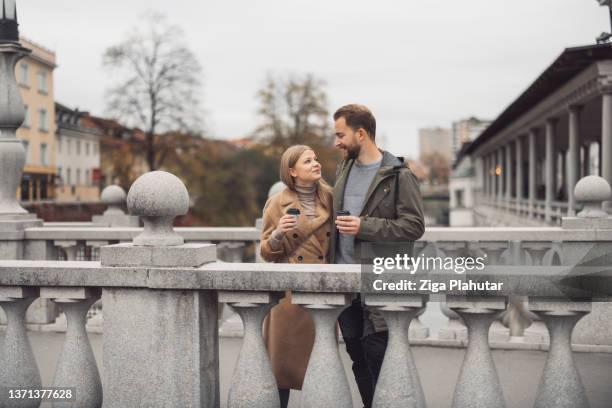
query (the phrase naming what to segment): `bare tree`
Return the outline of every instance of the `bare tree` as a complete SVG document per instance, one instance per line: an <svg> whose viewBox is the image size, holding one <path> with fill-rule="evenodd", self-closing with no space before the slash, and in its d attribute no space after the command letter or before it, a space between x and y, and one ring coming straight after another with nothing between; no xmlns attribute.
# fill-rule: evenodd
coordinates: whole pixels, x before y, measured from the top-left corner
<svg viewBox="0 0 612 408"><path fill-rule="evenodd" d="M185 45L184 34L179 27L168 24L164 17L155 13L149 13L144 17L145 23L142 29L136 28L120 43L106 49L102 59L104 67L118 74L116 83L107 91L109 113L121 120L128 126L140 128L146 135L146 157L150 170L154 170L163 164L164 154L159 154L162 144L156 141L158 132L180 131L186 133L197 133L200 127L201 113L199 94L201 83L202 69L196 57ZM168 146L167 141L163 146Z"/></svg>
<svg viewBox="0 0 612 408"><path fill-rule="evenodd" d="M324 144L329 137L329 113L327 107L327 97L324 87L324 82L309 74L303 77L293 76L286 78L275 78L268 76L264 85L257 95L260 103L258 113L263 120L261 124L255 131L255 135L280 148L299 143Z"/></svg>

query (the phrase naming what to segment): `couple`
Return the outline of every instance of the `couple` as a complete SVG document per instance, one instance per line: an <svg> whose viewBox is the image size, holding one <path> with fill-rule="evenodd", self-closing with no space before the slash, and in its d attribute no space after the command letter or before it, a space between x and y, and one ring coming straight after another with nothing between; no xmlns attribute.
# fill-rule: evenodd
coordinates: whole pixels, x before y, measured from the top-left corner
<svg viewBox="0 0 612 408"><path fill-rule="evenodd" d="M375 141L376 120L367 107L353 104L342 107L335 112L335 146L344 152L344 159L338 167L335 188L330 187L321 177L321 166L314 151L306 146L292 146L282 154L280 166L280 177L287 187L270 198L264 207L261 243L261 254L266 261L284 263L336 263L341 264L360 263L355 248L361 242L401 242L418 240L424 232L422 200L416 179L403 160L377 148ZM290 389L301 389L314 340L314 324L308 312L299 306L291 304L290 292L273 308L265 322L264 330L268 352L279 389L281 407L287 407ZM349 307L342 312L338 320L348 353L353 363L352 368L364 406L370 408L387 344L388 334L384 320L380 314L363 306L358 295ZM300 209L299 217L286 213L289 208ZM346 211L351 215L341 215L340 211Z"/></svg>

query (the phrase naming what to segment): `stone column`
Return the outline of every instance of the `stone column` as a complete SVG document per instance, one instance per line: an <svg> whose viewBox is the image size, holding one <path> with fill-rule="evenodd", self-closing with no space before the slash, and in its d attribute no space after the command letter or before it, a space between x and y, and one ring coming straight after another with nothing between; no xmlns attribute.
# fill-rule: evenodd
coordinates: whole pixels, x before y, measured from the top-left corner
<svg viewBox="0 0 612 408"><path fill-rule="evenodd" d="M511 144L507 144L505 147L505 167L504 165L505 173L505 194L506 204L507 210L509 210L510 204L512 197L512 157Z"/></svg>
<svg viewBox="0 0 612 408"><path fill-rule="evenodd" d="M103 288L104 322L103 352L104 356L104 408L123 408L129 406L211 408L219 407L219 382L217 296L214 290L177 290L134 288ZM198 267L205 263L216 261L216 246L211 244L184 244L184 239L173 230L173 218L186 214L190 205L186 188L178 178L167 172L155 171L143 175L136 180L128 193L127 202L130 213L142 217L144 224L143 232L135 238L133 242L101 247L101 265L108 267L130 268L134 274L150 275L155 267Z"/></svg>
<svg viewBox="0 0 612 408"><path fill-rule="evenodd" d="M605 93L603 94L602 101L602 135L600 149L601 159L600 164L602 177L612 186L612 89L610 89ZM605 207L608 213L612 215L612 202L609 201L605 203Z"/></svg>
<svg viewBox="0 0 612 408"><path fill-rule="evenodd" d="M312 315L315 325L315 340L308 365L303 384L303 408L333 407L338 408L353 408L349 385L340 356L336 336L337 319L342 310L350 303L347 295L339 293L308 293L292 292L292 303L304 305Z"/></svg>
<svg viewBox="0 0 612 408"><path fill-rule="evenodd" d="M25 111L19 88L15 78L15 66L19 60L30 53L31 51L20 46L16 37L13 42L0 37L0 259L23 259L23 248L24 230L29 227L35 227L42 226L42 220L37 220L35 214L29 214L19 204L16 197L18 187L21 182L22 173L26 158L25 150L21 140L16 139L16 132L25 119ZM15 20L10 20L14 23L15 35L18 35ZM3 23L10 21L5 19Z"/></svg>
<svg viewBox="0 0 612 408"><path fill-rule="evenodd" d="M497 151L497 165L500 169L500 175L497 175L496 171L497 191L497 201L500 205L503 200L503 175L504 177L503 170L503 148L499 148Z"/></svg>
<svg viewBox="0 0 612 408"><path fill-rule="evenodd" d="M100 197L100 201L108 206L106 211L101 215L94 215L92 218L92 223L97 226L114 227L139 227L139 218L135 216L125 214L122 208L125 204L127 196L123 188L117 185L110 185L103 190Z"/></svg>
<svg viewBox="0 0 612 408"><path fill-rule="evenodd" d="M6 314L8 322L4 339L3 346L0 350L0 389L4 391L0 392L0 406L10 408L38 408L41 400L10 400L6 389L40 389L42 385L40 375L26 331L25 317L27 308L38 296L38 289L29 287L0 287L0 305Z"/></svg>
<svg viewBox="0 0 612 408"><path fill-rule="evenodd" d="M522 139L520 136L515 139L516 163L517 163L516 172L516 208L517 214L521 215L520 214L522 206L523 194L523 156Z"/></svg>
<svg viewBox="0 0 612 408"><path fill-rule="evenodd" d="M584 302L578 303L565 300L557 301L545 299L530 299L529 305L530 310L538 314L546 324L550 334L550 345L547 359L539 385L534 406L536 408L561 408L588 407L589 405L581 378L576 366L571 347L571 336L576 323L591 310L591 304Z"/></svg>
<svg viewBox="0 0 612 408"><path fill-rule="evenodd" d="M102 386L97 365L86 331L86 320L89 309L100 298L100 288L66 288L54 287L41 289L41 297L51 299L60 306L66 316L67 326L64 345L57 362L53 383L53 387L64 388L75 388L76 398L68 404L54 404L54 406L76 406L86 408L98 408L102 406Z"/></svg>
<svg viewBox="0 0 612 408"><path fill-rule="evenodd" d="M528 193L529 191L528 203L529 211L528 209L529 217L532 218L535 213L536 185L536 130L532 129L529 133L529 170Z"/></svg>
<svg viewBox="0 0 612 408"><path fill-rule="evenodd" d="M382 313L389 330L389 335L387 347L373 398L373 407L400 407L425 408L425 399L411 350L408 335L408 328L411 321L425 306L424 298L420 296L402 296L382 294L378 295L366 295L365 301L367 305L377 308Z"/></svg>
<svg viewBox="0 0 612 408"><path fill-rule="evenodd" d="M574 193L574 189L578 180L580 159L579 154L579 130L580 106L573 105L569 107L569 154L567 166L568 166L568 178L567 182L568 202L568 216L574 216L575 214L576 203Z"/></svg>
<svg viewBox="0 0 612 408"><path fill-rule="evenodd" d="M447 305L462 317L468 327L468 345L454 394L452 406L456 408L490 407L504 408L505 404L502 390L488 343L488 334L490 325L498 316L501 311L505 309L505 298L490 298L476 299L453 296L447 296Z"/></svg>
<svg viewBox="0 0 612 408"><path fill-rule="evenodd" d="M553 120L550 119L546 121L546 158L545 162L546 166L545 176L546 194L546 201L545 218L547 222L551 222L552 218L552 203L554 199L554 167L555 169L554 163L556 159L554 152L554 128L555 124Z"/></svg>
<svg viewBox="0 0 612 408"><path fill-rule="evenodd" d="M227 303L239 314L242 320L244 329L243 342L230 385L228 401L228 408L272 408L280 406L279 394L276 379L273 373L262 334L262 323L269 310L278 301L270 293L262 292L219 292L219 302Z"/></svg>

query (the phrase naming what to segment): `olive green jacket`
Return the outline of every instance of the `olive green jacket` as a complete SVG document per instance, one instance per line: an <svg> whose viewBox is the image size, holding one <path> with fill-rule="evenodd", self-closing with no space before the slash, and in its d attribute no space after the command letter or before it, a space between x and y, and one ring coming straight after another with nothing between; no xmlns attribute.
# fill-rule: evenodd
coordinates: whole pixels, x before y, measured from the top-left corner
<svg viewBox="0 0 612 408"><path fill-rule="evenodd" d="M356 247L361 242L406 242L418 240L424 233L423 203L417 179L402 159L398 158L386 151L382 151L383 155L381 166L374 178L366 194L362 212L358 215L361 219L360 227L355 239ZM336 212L343 209L344 193L347 180L354 160L345 160L338 167L333 195L334 223L336 216ZM338 231L336 228L330 243L330 257L331 263L335 263L337 246Z"/></svg>

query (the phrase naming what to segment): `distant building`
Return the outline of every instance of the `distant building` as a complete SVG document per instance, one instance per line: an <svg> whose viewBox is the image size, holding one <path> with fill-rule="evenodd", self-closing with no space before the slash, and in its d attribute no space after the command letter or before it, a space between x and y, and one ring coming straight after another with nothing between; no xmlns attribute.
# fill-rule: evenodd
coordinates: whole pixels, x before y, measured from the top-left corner
<svg viewBox="0 0 612 408"><path fill-rule="evenodd" d="M32 53L25 57L17 63L15 72L21 95L26 111L26 116L23 124L17 131L17 138L23 141L26 152L26 164L23 172L22 181L17 193L19 198L23 201L32 201L53 199L55 172L55 135L56 131L53 77L53 72L56 66L55 59L55 53L31 41L21 38L21 43L25 48L32 49Z"/></svg>
<svg viewBox="0 0 612 408"><path fill-rule="evenodd" d="M460 151L463 145L477 138L489 125L492 122L488 120L482 120L475 117L469 117L471 118L455 121L452 125L452 159L454 163L456 161L458 152Z"/></svg>
<svg viewBox="0 0 612 408"><path fill-rule="evenodd" d="M96 130L100 135L100 172L98 176L100 189L112 184L119 184L127 191L133 181L141 175L150 171L146 160L145 137L144 132L138 129L132 129L124 126L115 120L103 118L85 114L82 118L82 126Z"/></svg>
<svg viewBox="0 0 612 408"><path fill-rule="evenodd" d="M100 193L100 143L101 131L83 126L82 119L87 113L71 109L56 102L55 108L57 129L56 134L56 159L57 175L56 200L65 202L78 201L98 201Z"/></svg>
<svg viewBox="0 0 612 408"><path fill-rule="evenodd" d="M421 162L427 157L437 153L445 159L450 161L451 157L451 149L450 130L446 128L436 127L432 128L425 128L419 129L419 155Z"/></svg>

